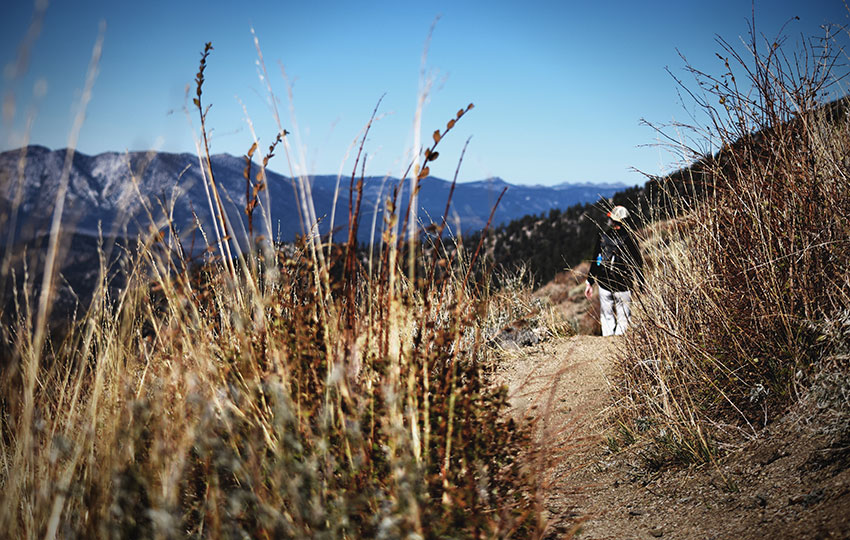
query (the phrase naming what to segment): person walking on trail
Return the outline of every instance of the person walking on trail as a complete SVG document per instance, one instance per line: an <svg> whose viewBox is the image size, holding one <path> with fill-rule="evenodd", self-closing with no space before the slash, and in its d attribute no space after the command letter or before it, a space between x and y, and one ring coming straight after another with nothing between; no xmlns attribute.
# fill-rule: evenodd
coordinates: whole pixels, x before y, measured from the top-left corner
<svg viewBox="0 0 850 540"><path fill-rule="evenodd" d="M629 326L631 315L631 292L642 278L641 270L643 263L640 252L628 222L629 212L624 206L614 206L608 214L609 220L608 227L600 234L593 252L595 256L588 273L585 290L585 295L589 301L592 296L592 286L598 284L601 311L600 318L603 336L622 335Z"/></svg>

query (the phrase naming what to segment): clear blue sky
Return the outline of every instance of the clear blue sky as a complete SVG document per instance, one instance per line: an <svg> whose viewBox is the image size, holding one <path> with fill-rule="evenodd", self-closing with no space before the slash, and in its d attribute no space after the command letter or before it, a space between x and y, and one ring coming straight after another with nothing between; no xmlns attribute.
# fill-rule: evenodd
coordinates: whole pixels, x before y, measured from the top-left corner
<svg viewBox="0 0 850 540"><path fill-rule="evenodd" d="M24 73L16 75L13 69L35 8L29 2L7 2L0 25L5 111L0 147L18 147L36 86L47 92L37 103L31 142L54 148L65 147L100 20L106 21L103 55L78 147L84 153L149 149L194 152L192 129L184 113L186 86L192 84L204 42L213 41L204 98L211 107L212 151L243 155L252 142L238 98L245 104L263 145L276 134L265 88L258 78L251 27L256 30L286 129L293 130L281 64L293 83L294 109L310 173L336 174L348 148L367 121L378 99L386 93L366 148L370 157L366 174L400 176L411 143L423 47L434 19L438 15L426 66L436 79L421 122L425 141L460 108L473 101L476 107L441 145L441 156L430 172L451 179L465 138L473 136L458 178L465 181L497 176L514 183L605 182L643 183L632 167L655 174L674 168L673 158L648 145L657 140L652 129L640 125L641 118L660 123L689 118L667 69L685 77L679 50L695 66L713 73L721 72L716 35L738 44L747 33L752 3L742 0L634 2L512 1L388 2L318 1L240 2L179 0L167 1L64 1L51 1ZM801 17L786 28L791 40L817 33L824 22L849 23L843 0L755 0L758 30L772 37L790 17ZM286 163L280 155L271 162L271 168L288 175ZM353 156L343 166L344 175L352 172Z"/></svg>

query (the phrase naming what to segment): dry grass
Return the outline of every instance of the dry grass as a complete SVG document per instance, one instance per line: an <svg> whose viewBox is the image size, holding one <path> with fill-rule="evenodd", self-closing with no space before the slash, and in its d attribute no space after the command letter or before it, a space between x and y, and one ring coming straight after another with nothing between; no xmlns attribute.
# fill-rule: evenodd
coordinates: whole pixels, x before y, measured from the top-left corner
<svg viewBox="0 0 850 540"><path fill-rule="evenodd" d="M850 109L845 99L821 106L823 96L837 88L831 68L844 58L831 39L810 42L788 57L781 39L765 42L754 36L745 55L721 41L727 71L718 78L691 68L698 89L690 94L707 120L703 128L675 126L690 129L694 139L720 149L713 157L680 145L678 151L698 165L678 178L686 184L667 188L672 192L698 194L696 198L673 197L675 216L647 230L647 284L621 366L620 396L626 424L633 432L649 435L651 462L712 460L725 444L735 445L781 414L805 390L813 373L835 359L830 324L850 307L850 142Z"/></svg>
<svg viewBox="0 0 850 540"><path fill-rule="evenodd" d="M4 377L0 445L0 531L13 538L76 536L90 538L171 537L338 538L536 537L542 529L533 472L527 460L530 432L505 416L506 390L491 385L485 372L489 353L482 333L490 315L487 299L477 296L467 279L472 262L449 253L439 239L429 261L421 257L405 274L400 268L405 253L420 253L397 237L398 204L391 199L373 269L361 263L355 245L361 186L353 175L349 243L334 250L309 233L295 248L258 242L256 251L238 254L232 224L221 210L209 225L212 258L199 268L187 263L180 248L156 235L140 240L127 266L126 287L117 292L109 288L110 269L103 263L93 302L60 344L47 339L46 321L34 318L26 287L20 295L9 336L14 358ZM208 45L197 78L196 106L201 122L200 160L206 174L210 206L221 208L206 146L206 110L201 100ZM261 173L254 182L247 169L248 217L266 220ZM437 155L435 147L470 106L459 111L414 167L413 192ZM297 185L308 232L316 223L306 178ZM288 156L287 133L281 128L279 139Z"/></svg>

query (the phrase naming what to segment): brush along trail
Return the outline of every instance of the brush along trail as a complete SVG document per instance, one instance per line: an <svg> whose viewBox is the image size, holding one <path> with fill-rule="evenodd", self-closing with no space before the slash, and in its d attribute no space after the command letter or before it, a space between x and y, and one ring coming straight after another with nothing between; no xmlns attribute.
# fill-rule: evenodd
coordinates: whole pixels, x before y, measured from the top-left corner
<svg viewBox="0 0 850 540"><path fill-rule="evenodd" d="M537 469L542 472L542 502L548 524L546 538L619 539L685 538L689 539L850 538L850 436L806 422L802 405L715 464L688 467L681 466L650 470L641 456L646 447L640 440L624 449L609 443L616 428L611 425L612 379L621 339L578 335L567 338L554 338L531 347L505 350L496 373L497 382L507 385L514 418L534 421L539 451Z"/></svg>

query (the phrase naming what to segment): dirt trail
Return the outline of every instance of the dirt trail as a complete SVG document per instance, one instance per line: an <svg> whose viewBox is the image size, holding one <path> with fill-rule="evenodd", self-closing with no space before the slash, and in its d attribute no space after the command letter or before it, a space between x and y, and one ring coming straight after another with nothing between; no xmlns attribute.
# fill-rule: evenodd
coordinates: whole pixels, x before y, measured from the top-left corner
<svg viewBox="0 0 850 540"><path fill-rule="evenodd" d="M620 338L578 336L550 340L531 347L507 352L496 377L508 386L514 416L534 418L539 442L546 448L546 462L539 465L544 472L544 502L549 526L547 538L567 538L579 522L578 539L647 539L660 538L761 540L766 536L781 538L850 538L850 452L846 433L830 433L805 425L799 415L789 414L743 448L711 466L648 471L639 458L640 444L613 455L606 443L608 408L611 404L610 378Z"/></svg>
<svg viewBox="0 0 850 540"><path fill-rule="evenodd" d="M534 347L507 351L497 379L507 385L514 416L518 418L535 419L537 441L546 451L547 463L540 463L545 472L544 477L545 505L553 539L565 535L574 527L577 517L588 517L586 499L597 491L596 487L588 483L583 470L596 461L604 438L606 412L610 402L609 378L611 374L611 362L620 338L607 338L591 336L574 336L569 338L546 341ZM585 521L582 528L586 531L590 522Z"/></svg>

